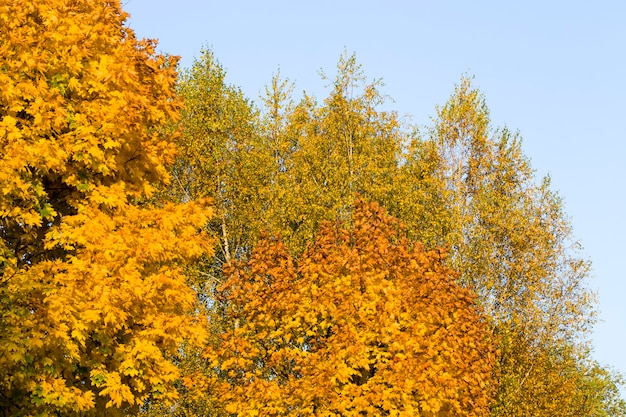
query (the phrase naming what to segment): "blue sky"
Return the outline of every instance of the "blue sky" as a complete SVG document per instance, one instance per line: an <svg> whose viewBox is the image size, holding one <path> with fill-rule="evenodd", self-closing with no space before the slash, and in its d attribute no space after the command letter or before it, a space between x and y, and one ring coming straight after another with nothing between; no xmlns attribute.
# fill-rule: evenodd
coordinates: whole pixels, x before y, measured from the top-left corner
<svg viewBox="0 0 626 417"><path fill-rule="evenodd" d="M212 49L227 72L227 81L242 88L247 97L256 101L277 70L296 84L296 91L306 90L321 99L327 95L318 70L333 76L337 60L344 51L355 53L369 79L382 78L386 85L383 91L396 101L387 106L411 117L413 123L427 124L437 104L444 104L463 74L475 75L474 84L484 91L494 124L521 132L524 148L539 176L550 174L574 226L574 231L594 265L591 287L598 291L600 320L593 335L594 355L602 364L612 366L626 374L626 355L622 354L626 330L626 272L623 264L626 232L626 126L626 1L504 1L355 1L351 0L277 1L124 0L124 9L131 13L130 25L139 36L159 39L159 51L181 56L186 68L205 45Z"/></svg>

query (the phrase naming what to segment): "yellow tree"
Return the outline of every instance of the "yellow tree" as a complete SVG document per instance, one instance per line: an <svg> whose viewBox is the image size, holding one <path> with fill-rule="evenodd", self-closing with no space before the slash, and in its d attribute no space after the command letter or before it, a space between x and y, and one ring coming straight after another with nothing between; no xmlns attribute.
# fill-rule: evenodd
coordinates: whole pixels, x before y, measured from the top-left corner
<svg viewBox="0 0 626 417"><path fill-rule="evenodd" d="M258 129L258 112L236 87L228 85L225 80L226 73L210 50L202 50L199 58L195 60L191 68L183 72L180 78L179 92L184 101L180 123L182 135L180 141L181 151L172 170L173 180L170 190L176 198L183 201L207 197L213 199L216 213L208 227L208 231L216 238L216 266L246 254L261 228L263 206L267 203L262 198L269 156L265 157L261 150Z"/></svg>
<svg viewBox="0 0 626 417"><path fill-rule="evenodd" d="M7 415L113 415L135 412L144 401L175 398L174 382L180 373L171 360L183 339L202 339L204 330L189 313L196 297L186 284L181 265L209 250L209 239L197 229L206 223L211 212L204 202L183 204L150 204L155 188L168 182L167 166L173 162L175 148L174 137L164 134L163 123L177 114L175 59L155 54L153 41L139 40L124 24L127 17L118 1L60 0L21 2L1 0L0 5L0 211L0 409Z"/></svg>
<svg viewBox="0 0 626 417"><path fill-rule="evenodd" d="M330 94L320 106L313 97L307 95L296 105L291 104L289 85L274 79L265 102L269 135L267 139L271 156L278 156L278 163L274 163L273 174L274 181L267 192L270 199L279 203L270 208L267 223L269 229L280 233L289 246L301 252L314 237L321 222L350 219L354 198L357 194L385 205L389 204L398 184L395 177L405 137L395 113L378 110L385 99L378 90L380 82L367 83L356 57L343 54L339 60L336 78L332 81Z"/></svg>
<svg viewBox="0 0 626 417"><path fill-rule="evenodd" d="M488 416L494 390L493 368L497 360L489 326L474 304L474 295L454 282L455 274L443 264L444 252L424 250L421 244L407 240L397 221L376 204L357 201L352 226L348 229L325 222L312 246L299 258L293 258L288 248L278 239L266 238L260 241L249 261L228 267L228 279L219 290L217 300L224 310L215 319L228 322L205 351L208 373L194 378L197 390L215 395L224 413L238 415L299 415L350 416L355 415Z"/></svg>
<svg viewBox="0 0 626 417"><path fill-rule="evenodd" d="M589 263L580 257L559 197L550 188L549 177L537 183L529 162L522 152L519 137L505 129L492 130L484 97L464 78L447 103L439 109L433 125L425 138L417 137L411 147L411 153L402 169L405 194L400 196L401 217L417 237L433 244L448 244L451 249L450 264L460 272L459 283L477 292L480 302L494 322L501 339L501 383L494 415L519 416L579 416L574 399L586 383L588 352L582 345L593 318L593 296L588 288Z"/></svg>
<svg viewBox="0 0 626 417"><path fill-rule="evenodd" d="M225 71L210 51L204 50L189 70L181 76L180 92L186 101L181 113L182 151L172 172L174 179L170 191L180 200L209 196L215 201L216 215L208 229L217 238L216 265L248 256L261 230L267 229L281 234L289 245L301 252L312 239L322 220L348 219L356 193L385 204L391 204L398 185L395 179L405 137L395 113L378 110L384 99L378 90L379 82L366 83L365 78L354 56L343 55L339 61L337 75L328 98L320 106L313 97L306 95L299 103L293 104L291 94L294 87L277 75L266 89L263 113L259 113L237 88L227 84Z"/></svg>

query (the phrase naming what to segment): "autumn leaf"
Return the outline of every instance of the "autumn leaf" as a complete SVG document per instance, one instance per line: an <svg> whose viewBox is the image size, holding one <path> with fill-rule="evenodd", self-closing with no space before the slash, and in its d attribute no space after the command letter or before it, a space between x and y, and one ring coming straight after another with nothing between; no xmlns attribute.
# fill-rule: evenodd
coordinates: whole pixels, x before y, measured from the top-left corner
<svg viewBox="0 0 626 417"><path fill-rule="evenodd" d="M169 183L168 168L175 158L175 137L163 128L181 107L174 88L176 59L155 54L153 41L138 40L125 24L127 18L118 1L107 2L44 0L35 2L0 1L0 178L0 387L0 407L6 415L126 415L136 413L145 400L170 400L178 396L174 384L180 373L171 360L183 342L200 344L206 332L193 312L196 296L186 283L185 266L191 260L211 253L212 241L200 231L213 213L206 199L180 204L155 202L154 190Z"/></svg>
<svg viewBox="0 0 626 417"><path fill-rule="evenodd" d="M494 391L493 368L497 360L489 329L474 304L474 295L454 283L454 273L442 264L439 251L426 252L420 244L404 239L397 223L377 205L357 202L351 229L338 229L328 222L323 226L313 246L296 260L280 240L267 237L260 241L249 261L228 269L229 277L219 291L222 315L215 318L230 323L205 351L205 359L218 367L209 369L222 382L216 386L216 397L226 411L242 415L352 415L390 413L438 412L447 409L470 416L488 415ZM455 326L449 325L448 317L454 317Z"/></svg>

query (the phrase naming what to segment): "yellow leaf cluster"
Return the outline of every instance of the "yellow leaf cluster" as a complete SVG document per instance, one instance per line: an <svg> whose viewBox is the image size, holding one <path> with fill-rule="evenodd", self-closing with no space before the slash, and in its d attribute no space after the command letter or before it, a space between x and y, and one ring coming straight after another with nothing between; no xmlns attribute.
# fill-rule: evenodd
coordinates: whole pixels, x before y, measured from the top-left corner
<svg viewBox="0 0 626 417"><path fill-rule="evenodd" d="M280 240L269 238L262 239L248 262L228 269L229 277L220 290L224 311L214 320L226 319L229 324L204 353L216 375L211 386L225 411L239 415L438 415L447 411L456 415L487 416L495 387L493 376L496 354L488 327L474 305L474 295L454 283L455 274L441 263L443 253L436 251L426 252L420 244L404 239L397 223L375 204L357 202L352 229L338 228L328 223L321 228L314 245L295 260Z"/></svg>
<svg viewBox="0 0 626 417"><path fill-rule="evenodd" d="M175 399L174 382L181 373L171 360L184 340L200 344L206 331L194 314L195 294L187 285L184 270L189 261L211 252L212 243L206 234L199 232L213 214L206 199L185 204L154 203L155 190L169 182L168 169L174 158L176 136L164 128L165 123L176 116L180 106L174 88L176 59L155 54L153 41L138 40L124 23L127 17L118 1L96 2L85 0L44 0L33 2L0 1L0 260L0 408L11 415L135 414L146 399Z"/></svg>

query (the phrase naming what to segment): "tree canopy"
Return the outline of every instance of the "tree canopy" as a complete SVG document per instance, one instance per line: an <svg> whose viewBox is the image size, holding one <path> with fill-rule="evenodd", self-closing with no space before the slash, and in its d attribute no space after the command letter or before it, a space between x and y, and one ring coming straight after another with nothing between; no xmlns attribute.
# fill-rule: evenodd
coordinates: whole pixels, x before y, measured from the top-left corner
<svg viewBox="0 0 626 417"><path fill-rule="evenodd" d="M488 415L495 388L493 367L496 363L495 345L488 321L478 313L472 293L455 283L455 274L442 263L446 253L439 251L425 251L422 245L405 239L400 224L377 205L358 201L354 211L353 227L346 229L329 222L323 224L315 241L301 257L294 258L280 239L261 239L248 261L227 268L227 279L219 289L216 301L223 304L225 310L216 309L216 321L228 316L228 321L204 353L210 371L208 389L213 390L226 412L238 415L426 415L454 415L481 416Z"/></svg>
<svg viewBox="0 0 626 417"><path fill-rule="evenodd" d="M180 372L170 359L184 339L202 339L205 329L189 314L194 305L194 293L186 284L183 268L189 261L210 250L208 236L198 232L212 214L205 202L182 204L150 202L156 187L168 184L168 167L173 161L175 150L174 138L163 130L166 121L177 116L180 105L175 93L175 60L154 53L154 42L136 39L132 31L123 25L127 17L117 1L109 2L44 0L35 2L0 1L0 182L0 408L4 415L45 415L122 414L136 410L146 399L172 399L178 394L172 387Z"/></svg>
<svg viewBox="0 0 626 417"><path fill-rule="evenodd" d="M254 183L223 176L203 176L193 164L185 163L188 180L206 190L246 188L251 184L255 192L233 193L225 218L226 230L238 230L228 247L245 248L232 259L247 260L264 230L279 237L294 260L305 254L325 220L347 227L351 224L356 194L366 201L376 201L406 225L407 237L423 243L427 249L448 248L447 265L459 272L457 283L477 293L476 301L487 313L492 329L499 339L498 384L492 415L581 415L581 410L608 410L616 404L623 412L623 403L611 388L620 382L617 374L594 372L598 365L592 360L586 342L594 317L594 297L588 286L589 262L581 256L558 194L551 189L549 178L537 179L528 159L523 155L520 134L492 126L484 96L464 77L446 104L438 108L432 125L418 128L402 125L395 113L378 110L384 101L378 82L368 82L354 56L342 55L328 97L321 103L305 93L299 101L293 100L291 83L277 76L271 81L258 114L246 103L248 133L229 131L229 140L246 146L216 147L213 135L193 135L194 156L226 151L222 157L243 167L252 167L245 178L255 177ZM194 107L199 94L211 96L226 88L224 71L210 52L205 52L188 73L182 91ZM238 117L234 106L224 105L218 112L206 104L185 114L194 114L193 126L214 116L231 121ZM603 386L611 392L605 399L589 395L589 386ZM223 86L200 86L197 79L220 79ZM218 283L228 279L221 269L211 277ZM246 228L232 227L243 219Z"/></svg>
<svg viewBox="0 0 626 417"><path fill-rule="evenodd" d="M587 343L595 312L594 294L589 290L590 264L581 254L559 196L546 177L538 179L522 149L521 135L492 125L485 97L465 76L427 126L408 126L393 112L381 110L385 100L380 81L368 81L354 55L341 55L327 98L293 97L293 84L277 75L270 82L259 107L226 81L226 72L210 50L203 50L191 67L177 74L177 59L155 53L156 42L136 39L119 1L55 0L24 2L0 0L0 373L0 415L164 415L187 416L250 415L591 416L626 416L626 405L620 396L621 376L594 361Z"/></svg>

